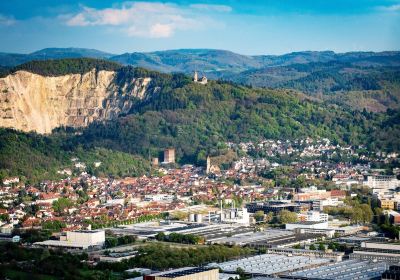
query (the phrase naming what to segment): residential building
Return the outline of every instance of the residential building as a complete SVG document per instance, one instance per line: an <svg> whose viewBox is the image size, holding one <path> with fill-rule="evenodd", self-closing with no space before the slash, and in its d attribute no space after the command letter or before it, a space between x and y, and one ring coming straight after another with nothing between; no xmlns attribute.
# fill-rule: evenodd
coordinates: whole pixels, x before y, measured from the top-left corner
<svg viewBox="0 0 400 280"><path fill-rule="evenodd" d="M308 212L298 214L298 217L300 221L304 221L321 222L326 222L328 221L329 215L325 213L322 213L318 211L306 211Z"/></svg>
<svg viewBox="0 0 400 280"><path fill-rule="evenodd" d="M400 180L399 180L394 176L381 175L378 175L374 176L368 176L366 181L363 182L364 185L367 186L372 189L385 190L389 189L393 189L399 186L400 186Z"/></svg>

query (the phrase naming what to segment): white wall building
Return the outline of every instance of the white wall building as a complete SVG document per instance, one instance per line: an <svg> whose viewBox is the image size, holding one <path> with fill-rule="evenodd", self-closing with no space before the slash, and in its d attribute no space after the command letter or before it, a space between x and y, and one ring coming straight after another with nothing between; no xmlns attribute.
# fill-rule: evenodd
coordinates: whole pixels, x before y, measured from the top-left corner
<svg viewBox="0 0 400 280"><path fill-rule="evenodd" d="M105 240L105 231L103 230L85 230L83 231L70 231L66 233L66 238L64 239L68 242L71 242L76 244L80 244L90 246L101 246L104 244Z"/></svg>
<svg viewBox="0 0 400 280"><path fill-rule="evenodd" d="M366 181L363 182L363 185L367 186L372 189L384 190L391 189L395 189L396 187L400 187L400 180L399 180L394 176L380 175L376 175L378 176L368 176Z"/></svg>
<svg viewBox="0 0 400 280"><path fill-rule="evenodd" d="M145 195L144 200L145 201L158 201L171 202L173 201L175 197L174 195L164 194L155 194L151 195Z"/></svg>
<svg viewBox="0 0 400 280"><path fill-rule="evenodd" d="M102 247L105 242L105 230L82 230L80 231L70 231L66 233L66 235L61 236L59 240L48 240L41 242L37 242L33 244L46 247L59 247L81 249L87 249L91 247Z"/></svg>
<svg viewBox="0 0 400 280"><path fill-rule="evenodd" d="M329 217L329 215L325 213L322 213L318 211L307 211L307 212L299 214L298 215L299 219L304 221L321 222L327 222Z"/></svg>
<svg viewBox="0 0 400 280"><path fill-rule="evenodd" d="M222 209L221 212L221 222L226 223L235 223L248 225L250 221L249 216L249 212L248 214L247 208L233 208L229 209Z"/></svg>
<svg viewBox="0 0 400 280"><path fill-rule="evenodd" d="M304 229L328 229L328 222L315 222L310 221L306 222L303 222L289 223L285 225L285 229L289 230Z"/></svg>
<svg viewBox="0 0 400 280"><path fill-rule="evenodd" d="M313 203L313 209L316 210L322 211L326 206L338 206L344 204L342 200L341 202L338 198L326 198L328 199L318 200L314 200Z"/></svg>

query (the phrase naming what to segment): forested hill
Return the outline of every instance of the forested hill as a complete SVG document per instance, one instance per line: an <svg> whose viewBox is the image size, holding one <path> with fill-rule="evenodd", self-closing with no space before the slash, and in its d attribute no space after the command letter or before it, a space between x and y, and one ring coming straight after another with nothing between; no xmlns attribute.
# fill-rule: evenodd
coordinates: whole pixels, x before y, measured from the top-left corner
<svg viewBox="0 0 400 280"><path fill-rule="evenodd" d="M70 58L68 59L38 60L30 61L14 67L0 68L0 77L4 77L12 73L22 70L37 74L44 76L58 76L70 74L83 74L95 69L99 71L101 70L116 71L123 66L118 63L100 59L86 58Z"/></svg>
<svg viewBox="0 0 400 280"><path fill-rule="evenodd" d="M177 150L177 158L180 163L194 163L203 164L207 154L216 155L226 152L225 141L235 142L268 138L279 139L288 139L308 137L326 137L335 142L356 145L362 144L373 150L391 150L400 151L400 144L398 140L400 136L399 111L393 110L383 113L373 113L365 111L355 111L318 101L313 101L303 94L290 90L280 90L255 88L218 81L210 81L205 85L193 83L190 77L179 74L164 74L131 67L123 67L117 70L116 81L152 76L151 87L159 89L143 100L138 100L127 114L111 121L97 122L78 130L60 128L48 136L22 133L4 129L0 130L0 176L21 175L39 179L47 169L47 177L56 170L68 164L70 157L77 156L81 159L99 160L109 164L100 172L116 176L136 175L146 171L144 158L159 155L165 147L174 146ZM131 162L135 168L127 168L122 162Z"/></svg>
<svg viewBox="0 0 400 280"><path fill-rule="evenodd" d="M398 111L392 110L385 113L373 113L365 111L353 111L324 103L312 101L304 95L290 90L277 90L253 88L215 81L211 81L206 85L195 84L179 76L168 76L177 87L162 87L160 91L135 106L130 114L113 122L95 123L82 131L82 135L75 138L76 142L146 155L149 151L155 155L164 147L173 146L177 148L178 156L185 162L196 162L203 160L206 154L216 152L223 142L230 141L237 142L264 138L281 139L290 139L308 137L326 137L336 142L357 145L363 144L372 150L400 150L400 144L397 139L400 135L399 126L397 121Z"/></svg>
<svg viewBox="0 0 400 280"><path fill-rule="evenodd" d="M388 108L397 109L400 105L400 66L369 66L367 67L348 62L330 61L332 62L322 62L303 64L296 64L285 66L276 66L250 70L237 74L228 75L223 78L240 83L259 87L282 88L288 88L298 90L310 95L335 104L349 106L355 109L361 110L366 109L370 111L384 111Z"/></svg>
<svg viewBox="0 0 400 280"><path fill-rule="evenodd" d="M400 108L400 52L396 51L380 52L360 52L338 53L330 51L308 51L296 52L280 55L243 55L224 50L204 49L182 49L142 53L136 52L114 55L91 49L64 48L48 48L29 54L14 54L0 53L0 74L9 73L9 69L26 62L51 59L72 58L99 58L117 62L123 65L131 65L135 67L142 67L166 73L179 73L192 74L195 69L210 78L227 80L258 87L285 88L298 90L328 102L342 106L346 106L360 110L364 109L375 112L382 112L389 108L394 109Z"/></svg>
<svg viewBox="0 0 400 280"><path fill-rule="evenodd" d="M0 53L0 66L12 67L28 62L36 60L66 59L67 58L88 58L105 59L109 58L113 56L112 54L97 50L93 49L79 48L46 48L27 54L5 53Z"/></svg>

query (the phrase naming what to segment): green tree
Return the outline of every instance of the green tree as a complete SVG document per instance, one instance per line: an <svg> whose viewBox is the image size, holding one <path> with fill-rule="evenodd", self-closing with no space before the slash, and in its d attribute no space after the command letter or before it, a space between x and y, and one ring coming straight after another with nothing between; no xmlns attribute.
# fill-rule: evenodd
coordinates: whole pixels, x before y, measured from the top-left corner
<svg viewBox="0 0 400 280"><path fill-rule="evenodd" d="M261 211L256 211L254 215L254 217L257 222L261 222L264 221L264 215L265 217L264 211L260 210Z"/></svg>
<svg viewBox="0 0 400 280"><path fill-rule="evenodd" d="M66 227L66 224L63 222L56 220L52 221L46 221L42 223L42 229L48 230L52 232L57 232L61 231L61 229Z"/></svg>
<svg viewBox="0 0 400 280"><path fill-rule="evenodd" d="M265 221L269 223L271 223L273 221L274 217L274 213L272 212L268 212L265 218Z"/></svg>
<svg viewBox="0 0 400 280"><path fill-rule="evenodd" d="M381 225L384 221L383 213L383 209L378 207L375 207L374 210L375 217L375 221L377 225Z"/></svg>
<svg viewBox="0 0 400 280"><path fill-rule="evenodd" d="M360 207L353 207L351 211L351 220L356 223L362 222L364 218L364 215Z"/></svg>
<svg viewBox="0 0 400 280"><path fill-rule="evenodd" d="M368 223L372 222L374 215L373 211L372 210L370 205L368 204L361 204L360 206L361 212L362 210L363 217L362 219L364 223Z"/></svg>
<svg viewBox="0 0 400 280"><path fill-rule="evenodd" d="M283 210L279 212L278 217L278 221L283 224L290 223L292 223L297 222L298 218L297 214L293 212L287 210Z"/></svg>
<svg viewBox="0 0 400 280"><path fill-rule="evenodd" d="M58 200L54 201L52 205L55 212L56 211L59 215L63 214L65 210L73 206L73 202L70 199L66 198L59 198Z"/></svg>

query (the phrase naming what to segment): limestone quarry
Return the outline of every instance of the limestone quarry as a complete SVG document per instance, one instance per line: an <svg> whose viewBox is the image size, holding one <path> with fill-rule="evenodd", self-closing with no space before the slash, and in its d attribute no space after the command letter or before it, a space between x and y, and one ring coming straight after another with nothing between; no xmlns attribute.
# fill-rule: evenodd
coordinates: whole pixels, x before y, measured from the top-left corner
<svg viewBox="0 0 400 280"><path fill-rule="evenodd" d="M93 70L83 74L71 74L53 77L42 76L25 71L18 71L0 79L0 127L13 128L27 132L32 131L43 134L50 133L56 127L84 127L96 120L109 120L129 112L136 98L143 99L146 95L150 78L139 78L119 84L115 83L116 71Z"/></svg>

